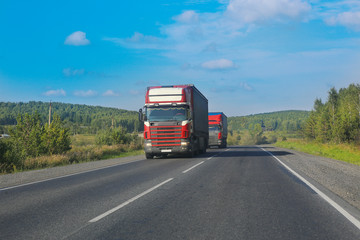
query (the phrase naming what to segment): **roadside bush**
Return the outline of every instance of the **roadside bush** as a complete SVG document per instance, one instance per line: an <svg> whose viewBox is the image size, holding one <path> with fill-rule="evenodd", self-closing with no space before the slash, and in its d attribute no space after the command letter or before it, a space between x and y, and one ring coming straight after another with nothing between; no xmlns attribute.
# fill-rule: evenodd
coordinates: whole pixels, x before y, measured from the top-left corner
<svg viewBox="0 0 360 240"><path fill-rule="evenodd" d="M128 144L134 141L136 141L137 136L132 136L132 135L128 133L122 128L115 128L117 129L112 129L104 130L100 132L96 135L95 141L97 145L107 145L109 146L119 144Z"/></svg>
<svg viewBox="0 0 360 240"><path fill-rule="evenodd" d="M0 142L0 172L3 173L16 171L18 169L22 169L23 165L24 162L26 158L26 154L24 148L20 145L16 143L13 139L1 139Z"/></svg>
<svg viewBox="0 0 360 240"><path fill-rule="evenodd" d="M11 172L22 169L28 169L28 165L32 168L40 167L42 166L36 166L31 163L26 166L25 162L27 159L31 159L46 155L61 154L66 152L71 149L70 146L71 143L68 128L63 127L63 123L58 115L54 114L52 123L50 125L46 124L44 127L41 123L40 115L36 113L32 115L27 114L18 116L17 121L17 125L9 130L11 137L7 139L0 139L0 172Z"/></svg>

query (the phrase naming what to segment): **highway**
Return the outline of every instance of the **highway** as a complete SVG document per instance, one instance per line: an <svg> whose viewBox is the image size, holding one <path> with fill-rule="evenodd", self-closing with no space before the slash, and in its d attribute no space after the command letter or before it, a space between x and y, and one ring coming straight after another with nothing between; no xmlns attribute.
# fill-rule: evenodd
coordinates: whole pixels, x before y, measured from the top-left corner
<svg viewBox="0 0 360 240"><path fill-rule="evenodd" d="M254 146L247 147L232 147L224 149L209 149L206 153L190 159L177 157L173 158L144 160L134 162L18 187L0 190L0 239L328 239L360 239L360 230L357 225L332 206L317 192L293 174L275 158L291 153L281 152L271 155L271 148L264 149Z"/></svg>

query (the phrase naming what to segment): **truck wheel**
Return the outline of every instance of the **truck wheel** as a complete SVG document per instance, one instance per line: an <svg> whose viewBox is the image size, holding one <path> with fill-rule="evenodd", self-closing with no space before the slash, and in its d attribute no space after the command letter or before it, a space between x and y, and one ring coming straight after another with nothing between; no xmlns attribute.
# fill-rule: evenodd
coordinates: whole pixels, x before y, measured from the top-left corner
<svg viewBox="0 0 360 240"><path fill-rule="evenodd" d="M151 154L146 153L146 159L153 159L154 156Z"/></svg>

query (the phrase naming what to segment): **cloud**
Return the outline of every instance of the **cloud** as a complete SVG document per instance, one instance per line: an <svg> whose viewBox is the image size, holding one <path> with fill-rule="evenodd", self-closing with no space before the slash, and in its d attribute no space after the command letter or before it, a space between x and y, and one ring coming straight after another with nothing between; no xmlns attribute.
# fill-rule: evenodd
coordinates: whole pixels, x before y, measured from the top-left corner
<svg viewBox="0 0 360 240"><path fill-rule="evenodd" d="M74 94L75 96L84 97L90 97L97 96L97 92L92 90L85 91L81 90L77 91L75 91Z"/></svg>
<svg viewBox="0 0 360 240"><path fill-rule="evenodd" d="M174 17L172 18L178 22L185 23L194 23L198 22L198 15L195 11L191 10L187 11L186 11L181 14Z"/></svg>
<svg viewBox="0 0 360 240"><path fill-rule="evenodd" d="M219 60L208 61L201 64L201 67L205 69L214 70L222 70L231 69L236 67L234 63L230 60L226 59L217 59Z"/></svg>
<svg viewBox="0 0 360 240"><path fill-rule="evenodd" d="M218 2L224 6L219 8L217 12L197 12L194 10L188 10L176 15L172 19L176 21L173 24L161 25L159 30L161 37L149 36L136 32L130 38L113 38L105 37L103 40L112 42L123 47L137 49L150 49L159 50L160 55L170 58L175 58L182 61L197 54L200 58L204 58L204 54L217 53L221 49L228 49L232 46L241 41L251 32L271 22L280 24L295 20L304 20L308 13L312 10L311 5L302 0L232 0L228 1L224 0ZM197 61L203 61L203 59Z"/></svg>
<svg viewBox="0 0 360 240"><path fill-rule="evenodd" d="M226 79L222 79L219 81L220 82L215 84L216 86L212 88L211 89L212 92L234 92L238 91L242 89L247 91L249 92L254 90L254 88L247 83L245 82L240 82L234 81L230 82L225 80Z"/></svg>
<svg viewBox="0 0 360 240"><path fill-rule="evenodd" d="M120 94L116 92L115 92L112 90L107 90L107 91L102 94L102 95L107 97L114 96L119 96Z"/></svg>
<svg viewBox="0 0 360 240"><path fill-rule="evenodd" d="M286 18L295 19L300 17L307 13L311 10L311 6L306 2L299 0L230 0L229 4L227 7L226 14L233 18L245 23L263 22L269 20Z"/></svg>
<svg viewBox="0 0 360 240"><path fill-rule="evenodd" d="M75 76L79 76L84 74L85 72L85 70L83 69L78 69L66 68L62 71L64 75L64 76L68 77Z"/></svg>
<svg viewBox="0 0 360 240"><path fill-rule="evenodd" d="M43 94L43 95L48 96L52 96L57 97L62 96L66 96L66 92L62 89L57 89L59 90L50 90L44 93Z"/></svg>
<svg viewBox="0 0 360 240"><path fill-rule="evenodd" d="M135 96L140 94L141 93L137 90L131 90L128 92L132 95L136 95Z"/></svg>
<svg viewBox="0 0 360 240"><path fill-rule="evenodd" d="M355 31L360 31L360 11L358 12L346 12L340 13L337 15L329 18L325 20L327 24L335 26L336 25L341 25L346 27Z"/></svg>
<svg viewBox="0 0 360 240"><path fill-rule="evenodd" d="M90 44L90 42L87 38L86 40L86 33L81 31L77 31L69 35L66 39L64 43L66 45L72 45L77 46L86 45Z"/></svg>

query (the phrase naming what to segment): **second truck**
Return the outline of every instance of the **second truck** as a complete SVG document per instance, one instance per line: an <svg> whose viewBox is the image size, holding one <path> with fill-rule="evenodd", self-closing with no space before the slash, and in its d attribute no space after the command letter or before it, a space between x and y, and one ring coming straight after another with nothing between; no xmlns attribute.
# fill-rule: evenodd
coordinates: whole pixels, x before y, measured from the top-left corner
<svg viewBox="0 0 360 240"><path fill-rule="evenodd" d="M144 108L139 110L140 120L144 121L144 148L147 160L156 156L165 156L169 154L182 154L191 157L195 154L205 152L208 145L209 134L208 121L208 101L204 95L193 85L177 85L173 86L164 86L148 87L146 92Z"/></svg>
<svg viewBox="0 0 360 240"><path fill-rule="evenodd" d="M227 132L228 134L227 127L227 116L222 112L210 112L208 117L209 123L209 146L218 146L219 148L223 148L227 147Z"/></svg>

